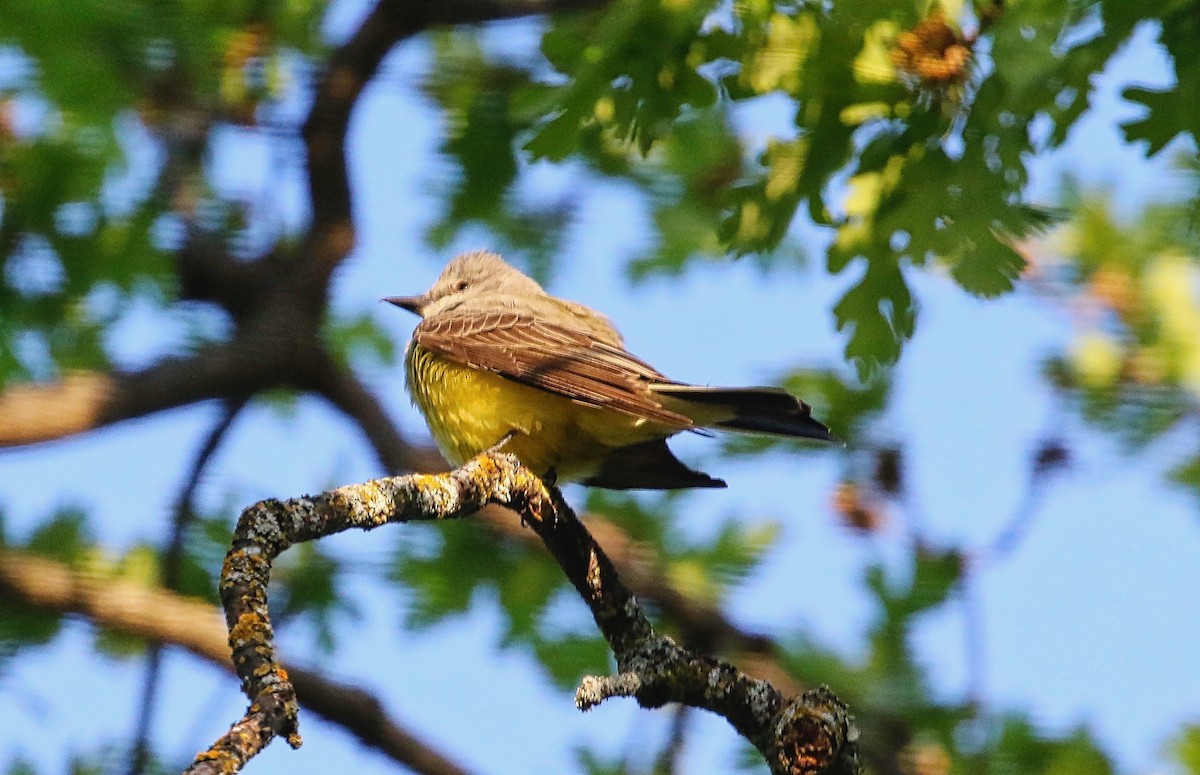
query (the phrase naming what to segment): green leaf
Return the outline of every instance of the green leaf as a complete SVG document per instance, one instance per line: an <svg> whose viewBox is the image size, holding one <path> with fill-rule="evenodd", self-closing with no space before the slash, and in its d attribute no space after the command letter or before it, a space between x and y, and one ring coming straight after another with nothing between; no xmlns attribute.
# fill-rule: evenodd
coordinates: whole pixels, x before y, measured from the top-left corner
<svg viewBox="0 0 1200 775"><path fill-rule="evenodd" d="M608 675L612 669L612 659L608 644L599 634L568 634L540 636L533 640L534 652L551 679L560 689L571 690L577 687L580 679L586 675Z"/></svg>
<svg viewBox="0 0 1200 775"><path fill-rule="evenodd" d="M670 516L673 512L673 504L681 497L678 491L666 491L649 496L637 496L627 492L593 489L587 492L586 511L601 514L623 529L631 539L649 544L657 548L665 548L673 536Z"/></svg>
<svg viewBox="0 0 1200 775"><path fill-rule="evenodd" d="M709 107L716 100L716 86L696 70L699 62L692 49L702 24L713 6L709 3L666 4L653 0L636 0L612 5L594 15L558 18L543 36L542 51L548 61L569 81L560 91L560 105L525 148L536 156L558 160L577 147L580 131L597 122L645 155L660 138L670 133L671 124L688 109Z"/></svg>
<svg viewBox="0 0 1200 775"><path fill-rule="evenodd" d="M52 641L61 629L62 616L35 606L25 605L6 598L0 598L0 675L6 662L23 649L44 645Z"/></svg>
<svg viewBox="0 0 1200 775"><path fill-rule="evenodd" d="M18 754L6 765L5 771L5 775L38 775L38 771L31 761Z"/></svg>
<svg viewBox="0 0 1200 775"><path fill-rule="evenodd" d="M1200 775L1200 724L1195 723L1183 724L1181 729L1176 733L1168 744L1168 748L1174 761L1181 765L1188 775Z"/></svg>
<svg viewBox="0 0 1200 775"><path fill-rule="evenodd" d="M1195 495L1200 503L1200 453L1190 459L1178 464L1169 471L1168 476L1171 481L1188 489Z"/></svg>
<svg viewBox="0 0 1200 775"><path fill-rule="evenodd" d="M91 549L91 532L84 512L75 506L58 510L47 520L41 523L25 544L25 548L31 552L73 565L80 561Z"/></svg>
<svg viewBox="0 0 1200 775"><path fill-rule="evenodd" d="M884 259L868 260L865 274L842 298L833 308L837 329L850 332L845 351L846 357L854 364L861 380L871 379L882 368L895 362L899 355L902 342L912 336L916 321L916 308L898 263Z"/></svg>
<svg viewBox="0 0 1200 775"><path fill-rule="evenodd" d="M270 409L280 420L293 420L298 414L300 393L294 389L287 387L276 387L256 392L254 399L255 403Z"/></svg>
<svg viewBox="0 0 1200 775"><path fill-rule="evenodd" d="M963 556L955 550L938 550L914 546L910 573L907 579L890 579L881 566L871 566L865 575L866 585L880 604L879 617L872 629L873 658L882 674L904 684L904 692L910 694L924 691L917 684L919 673L906 638L916 617L945 603L961 578L963 567Z"/></svg>
<svg viewBox="0 0 1200 775"><path fill-rule="evenodd" d="M914 614L939 606L945 602L961 578L963 571L963 557L957 550L944 550L924 549L917 552L915 565L910 590L905 600L906 604Z"/></svg>
<svg viewBox="0 0 1200 775"><path fill-rule="evenodd" d="M696 554L720 586L727 588L742 582L761 561L766 552L774 546L780 534L780 525L776 522L747 523L736 519L729 519L722 527L715 538L706 542Z"/></svg>
<svg viewBox="0 0 1200 775"><path fill-rule="evenodd" d="M145 653L147 645L146 639L129 633L106 629L97 629L93 640L96 651L112 659L130 659L138 657Z"/></svg>
<svg viewBox="0 0 1200 775"><path fill-rule="evenodd" d="M537 553L478 529L477 524L444 524L422 544L406 542L397 554L390 576L404 585L410 596L405 616L407 627L422 630L467 611L473 603L488 599L478 593L493 592L506 619L504 641L511 644L527 642L552 596L566 585L565 579L552 561L543 553Z"/></svg>
<svg viewBox="0 0 1200 775"><path fill-rule="evenodd" d="M1026 265L1024 257L1009 244L993 240L987 240L978 250L966 253L953 263L951 270L952 277L965 290L973 295L989 298L998 296L1011 291Z"/></svg>
<svg viewBox="0 0 1200 775"><path fill-rule="evenodd" d="M360 615L358 607L352 599L341 593L338 582L342 571L341 563L320 548L319 544L310 541L294 546L277 561L272 572L272 581L277 589L271 599L271 618L276 624L292 619L300 619L313 628L316 646L326 652L333 650L338 618L356 619Z"/></svg>
<svg viewBox="0 0 1200 775"><path fill-rule="evenodd" d="M755 253L766 254L775 250L787 233L802 200L813 193L802 188L801 177L809 159L809 142L803 138L793 141L771 141L759 160L759 169L750 182L735 185L724 199L724 216L720 230L721 239L734 255L743 255Z"/></svg>
<svg viewBox="0 0 1200 775"><path fill-rule="evenodd" d="M1194 142L1200 135L1200 108L1192 98L1200 87L1200 53L1194 44L1200 32L1200 24L1186 4L1166 4L1160 11L1161 19L1158 28L1162 43L1173 61L1176 82L1170 89L1157 89L1135 86L1127 87L1122 93L1123 98L1146 108L1146 113L1140 118L1122 124L1128 142L1147 141L1149 154L1159 153L1176 135L1183 133L1191 134Z"/></svg>
<svg viewBox="0 0 1200 775"><path fill-rule="evenodd" d="M1112 763L1085 729L1077 728L1057 737L1035 727L1029 719L1015 714L1006 714L1000 722L1001 727L990 754L995 766L1002 766L1021 773L1043 773L1047 775L1111 775L1114 771Z"/></svg>
<svg viewBox="0 0 1200 775"><path fill-rule="evenodd" d="M377 321L375 316L367 313L363 313L346 318L328 319L325 328L326 340L330 345L334 354L344 365L357 364L368 364L378 366L394 364L397 353L396 343L384 330Z"/></svg>
<svg viewBox="0 0 1200 775"><path fill-rule="evenodd" d="M1147 143L1147 155L1153 155L1159 152L1178 135L1190 131L1188 127L1200 127L1200 111L1195 100L1189 99L1176 88L1165 90L1131 86L1122 90L1122 97L1126 100L1146 108L1141 118L1132 119L1120 125L1127 142L1132 143L1142 141Z"/></svg>
<svg viewBox="0 0 1200 775"><path fill-rule="evenodd" d="M615 756L611 754L602 754L588 748L580 746L576 748L574 752L579 770L587 775L628 775L629 768L624 756Z"/></svg>
<svg viewBox="0 0 1200 775"><path fill-rule="evenodd" d="M535 159L543 159L554 162L562 162L577 148L579 130L577 117L565 111L561 111L544 121L530 139L524 143L523 148Z"/></svg>
<svg viewBox="0 0 1200 775"><path fill-rule="evenodd" d="M453 181L438 188L445 190L445 203L439 217L426 229L427 241L441 250L472 226L485 226L492 234L492 247L503 252L524 256L530 264L549 267L551 257L558 252L564 231L573 216L574 204L569 200L545 201L522 195L516 185L522 172L528 169L518 161L518 137L525 137L533 121L544 117L544 110L552 110L557 90L532 83L527 71L497 57L486 55L477 32L452 32L435 35L437 63L421 86L443 109L449 128L439 150L450 165Z"/></svg>
<svg viewBox="0 0 1200 775"><path fill-rule="evenodd" d="M496 576L494 583L499 593L499 600L507 617L507 624L503 642L507 645L519 643L533 637L543 623L542 618L553 594L565 587L565 580L561 570L555 563L544 561L534 554L510 568L510 573Z"/></svg>

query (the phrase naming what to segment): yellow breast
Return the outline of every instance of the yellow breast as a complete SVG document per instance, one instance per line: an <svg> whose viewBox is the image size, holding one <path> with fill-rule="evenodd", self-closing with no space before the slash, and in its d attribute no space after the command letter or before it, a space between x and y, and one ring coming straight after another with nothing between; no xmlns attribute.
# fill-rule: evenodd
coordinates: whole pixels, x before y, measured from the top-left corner
<svg viewBox="0 0 1200 775"><path fill-rule="evenodd" d="M667 435L662 429L626 415L581 404L561 396L510 380L496 374L459 364L412 343L405 359L408 390L422 413L439 448L451 464L456 465L493 446L511 432L517 432L503 449L517 455L525 465L540 475L553 469L562 481L578 480L594 473L605 454L612 449Z"/></svg>

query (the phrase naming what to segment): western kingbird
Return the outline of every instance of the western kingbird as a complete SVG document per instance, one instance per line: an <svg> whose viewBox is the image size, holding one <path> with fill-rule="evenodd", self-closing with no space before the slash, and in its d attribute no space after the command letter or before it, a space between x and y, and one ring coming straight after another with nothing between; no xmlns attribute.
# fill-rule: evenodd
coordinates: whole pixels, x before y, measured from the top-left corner
<svg viewBox="0 0 1200 775"><path fill-rule="evenodd" d="M503 441L502 450L514 454L535 473L612 489L665 489L726 486L723 481L686 467L668 448L665 439L681 431L717 428L832 441L828 428L810 416L810 407L783 389L768 387L719 388L677 383L626 351L620 335L605 316L581 304L550 296L539 285L490 251L477 251L458 256L447 265L430 290L420 295L384 299L421 316L405 355L407 386L445 457L455 466Z"/></svg>

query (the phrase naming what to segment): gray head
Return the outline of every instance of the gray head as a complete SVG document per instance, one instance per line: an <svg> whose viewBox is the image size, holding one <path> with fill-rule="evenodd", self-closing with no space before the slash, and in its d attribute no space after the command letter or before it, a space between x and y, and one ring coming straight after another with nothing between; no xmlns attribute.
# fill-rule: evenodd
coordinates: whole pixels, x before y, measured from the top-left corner
<svg viewBox="0 0 1200 775"><path fill-rule="evenodd" d="M486 302L494 300L498 306L504 304L519 296L544 296L545 292L536 282L507 263L498 254L484 250L479 250L459 255L450 261L429 290L421 295L405 297L388 297L383 300L425 317L449 311L467 302Z"/></svg>

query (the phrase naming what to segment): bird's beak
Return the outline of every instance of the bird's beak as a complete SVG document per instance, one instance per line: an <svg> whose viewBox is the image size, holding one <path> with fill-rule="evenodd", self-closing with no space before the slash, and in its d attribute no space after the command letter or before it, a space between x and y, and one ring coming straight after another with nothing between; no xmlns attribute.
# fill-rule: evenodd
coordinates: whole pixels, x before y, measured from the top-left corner
<svg viewBox="0 0 1200 775"><path fill-rule="evenodd" d="M402 308L420 316L424 307L429 302L427 294L412 296L407 296L387 297L381 300Z"/></svg>

